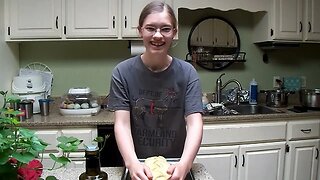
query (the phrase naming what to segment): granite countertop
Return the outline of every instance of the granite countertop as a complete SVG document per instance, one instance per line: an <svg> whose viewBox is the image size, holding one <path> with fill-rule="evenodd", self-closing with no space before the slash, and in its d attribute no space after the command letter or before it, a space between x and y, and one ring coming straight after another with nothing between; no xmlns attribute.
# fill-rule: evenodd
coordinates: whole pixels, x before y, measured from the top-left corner
<svg viewBox="0 0 320 180"><path fill-rule="evenodd" d="M49 171L44 171L42 175L44 178L50 175L54 175L57 179L62 180L75 180L79 179L79 175L85 171L83 168L62 168L57 170ZM214 178L208 173L208 172L202 164L196 163L194 165L193 163L192 171L196 180L210 180ZM106 172L108 175L108 179L111 180L120 180L123 172L124 172L124 167L103 167L102 170Z"/></svg>
<svg viewBox="0 0 320 180"><path fill-rule="evenodd" d="M113 115L114 116L113 112L103 109L96 115L92 116L64 116L59 113L59 109L51 109L49 116L42 116L39 114L35 114L31 119L27 119L21 122L21 126L28 127L33 127L35 128L40 127L45 128L62 127L60 126L67 127L94 127L98 125L113 125ZM278 108L277 110L283 113L269 114L245 115L239 115L217 116L203 116L203 120L205 124L226 123L246 122L269 121L279 121L295 119L301 119L320 118L320 111L310 111L303 113L297 113L287 110L289 108Z"/></svg>

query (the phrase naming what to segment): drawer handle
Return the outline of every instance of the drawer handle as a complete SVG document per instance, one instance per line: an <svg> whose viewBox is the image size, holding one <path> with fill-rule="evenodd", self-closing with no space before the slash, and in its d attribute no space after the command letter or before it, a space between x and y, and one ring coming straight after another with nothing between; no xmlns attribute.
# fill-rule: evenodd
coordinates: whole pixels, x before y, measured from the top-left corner
<svg viewBox="0 0 320 180"><path fill-rule="evenodd" d="M301 129L301 132L308 134L311 133L311 129Z"/></svg>
<svg viewBox="0 0 320 180"><path fill-rule="evenodd" d="M319 150L320 149L316 148L316 158L314 159L318 159L319 155Z"/></svg>

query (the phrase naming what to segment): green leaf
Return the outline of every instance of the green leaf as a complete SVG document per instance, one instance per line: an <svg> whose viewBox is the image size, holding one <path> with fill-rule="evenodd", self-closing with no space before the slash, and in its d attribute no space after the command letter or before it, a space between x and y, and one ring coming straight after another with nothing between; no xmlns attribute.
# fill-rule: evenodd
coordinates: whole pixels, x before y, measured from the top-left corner
<svg viewBox="0 0 320 180"><path fill-rule="evenodd" d="M62 143L71 143L79 140L80 139L70 136L72 137L61 136L57 138L58 141Z"/></svg>
<svg viewBox="0 0 320 180"><path fill-rule="evenodd" d="M0 152L0 165L3 165L8 162L10 154L10 151L6 150L7 151Z"/></svg>
<svg viewBox="0 0 320 180"><path fill-rule="evenodd" d="M34 131L24 128L20 128L20 132L22 136L27 138L31 138L35 136L36 136Z"/></svg>
<svg viewBox="0 0 320 180"><path fill-rule="evenodd" d="M70 162L71 162L71 160L64 156L58 157L57 158L54 154L50 153L49 156L52 160L58 163L65 165Z"/></svg>
<svg viewBox="0 0 320 180"><path fill-rule="evenodd" d="M27 163L35 158L35 156L31 153L30 152L22 153L14 152L12 155L12 157L18 159L16 160L23 163Z"/></svg>
<svg viewBox="0 0 320 180"><path fill-rule="evenodd" d="M54 176L48 176L47 175L46 180L56 180L58 179Z"/></svg>
<svg viewBox="0 0 320 180"><path fill-rule="evenodd" d="M39 139L39 141L43 146L47 146L50 145L50 144L46 142L41 139Z"/></svg>
<svg viewBox="0 0 320 180"><path fill-rule="evenodd" d="M102 143L104 140L104 138L100 136L99 136L95 138L94 141L100 143Z"/></svg>
<svg viewBox="0 0 320 180"><path fill-rule="evenodd" d="M49 156L52 160L57 161L57 158L54 154L50 153Z"/></svg>
<svg viewBox="0 0 320 180"><path fill-rule="evenodd" d="M62 156L58 158L57 162L62 164L65 165L71 162L72 161L68 158L64 156Z"/></svg>

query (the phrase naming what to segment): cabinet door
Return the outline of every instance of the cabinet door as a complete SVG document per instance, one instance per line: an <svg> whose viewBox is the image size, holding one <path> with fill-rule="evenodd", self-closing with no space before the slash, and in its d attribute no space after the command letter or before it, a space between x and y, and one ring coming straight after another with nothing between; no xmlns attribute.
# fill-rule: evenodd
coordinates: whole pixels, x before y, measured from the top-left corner
<svg viewBox="0 0 320 180"><path fill-rule="evenodd" d="M303 36L302 30L303 26L302 21L302 0L274 0L274 29L275 30L271 30L271 35L273 31L273 37L274 39L291 40L302 40L302 34Z"/></svg>
<svg viewBox="0 0 320 180"><path fill-rule="evenodd" d="M285 149L285 142L275 142L273 143L254 144L248 145L241 145L239 153L241 161L239 165L238 180L282 180L283 178L284 165Z"/></svg>
<svg viewBox="0 0 320 180"><path fill-rule="evenodd" d="M44 152L45 153L39 154L38 160L41 161L44 167L49 168L53 167L54 163L54 162L49 156L50 153L52 153L56 155L57 156L59 156L63 153L59 151L57 147L56 147L58 143L57 139L60 135L60 131L59 130L49 129L47 130L36 130L35 133L38 137L44 141L44 142L49 143Z"/></svg>
<svg viewBox="0 0 320 180"><path fill-rule="evenodd" d="M58 151L57 147L56 147L58 144L57 138L60 136L60 131L58 130L53 130L50 129L46 130L37 130L35 133L38 137L44 141L45 142L50 144L46 147L46 152L53 152L57 153Z"/></svg>
<svg viewBox="0 0 320 180"><path fill-rule="evenodd" d="M224 147L200 147L198 154L196 157L195 161L204 165L208 171L213 177L216 180L235 180L237 179L237 175L238 157L239 146L228 146Z"/></svg>
<svg viewBox="0 0 320 180"><path fill-rule="evenodd" d="M141 12L145 5L152 1L153 0L123 0L122 5L122 37L139 37L139 34L137 29L138 25L139 17ZM173 0L165 0L165 2L171 6L173 9Z"/></svg>
<svg viewBox="0 0 320 180"><path fill-rule="evenodd" d="M304 26L305 32L304 36L306 41L320 40L320 10L319 12L320 6L320 1L318 0L306 0L305 11L305 21Z"/></svg>
<svg viewBox="0 0 320 180"><path fill-rule="evenodd" d="M62 129L61 131L61 135L64 136L68 136L68 137L72 136L77 138L83 140L83 144L88 145L92 144L95 137L96 139L97 135L97 129L95 128L74 128L70 129ZM80 145L79 148L80 151L84 151L84 146ZM81 154L77 157L83 157ZM75 155L71 155L71 157L76 157ZM76 154L75 152L74 154Z"/></svg>
<svg viewBox="0 0 320 180"><path fill-rule="evenodd" d="M286 157L286 161L285 180L316 180L317 176L317 171L319 151L319 140L303 140L301 141L291 141L288 143L289 147L289 152Z"/></svg>
<svg viewBox="0 0 320 180"><path fill-rule="evenodd" d="M8 29L10 29L8 33L10 39L25 38L61 38L61 0L27 0L29 1L21 0L7 0L6 3L9 3L9 25Z"/></svg>
<svg viewBox="0 0 320 180"><path fill-rule="evenodd" d="M66 38L76 38L83 37L88 38L93 37L117 37L117 29L118 23L117 25L118 0L93 0L89 1L85 0L66 0L66 28L65 30Z"/></svg>

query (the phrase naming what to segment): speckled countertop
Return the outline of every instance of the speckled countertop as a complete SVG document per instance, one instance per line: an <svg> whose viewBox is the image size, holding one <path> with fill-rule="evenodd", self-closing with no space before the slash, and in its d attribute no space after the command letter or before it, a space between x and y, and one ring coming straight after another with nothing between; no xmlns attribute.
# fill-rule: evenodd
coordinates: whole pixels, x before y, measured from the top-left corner
<svg viewBox="0 0 320 180"><path fill-rule="evenodd" d="M46 177L50 175L54 175L57 179L62 180L75 180L79 179L79 175L85 171L84 169L80 168L61 168L61 169L50 171L44 171L42 175L44 177ZM201 164L195 163L194 165L193 163L192 171L195 178L195 180L212 180L213 178L206 170L204 166ZM103 167L102 170L105 171L108 175L108 179L111 180L120 180L122 175L124 171L124 167Z"/></svg>
<svg viewBox="0 0 320 180"><path fill-rule="evenodd" d="M59 109L54 109L50 111L49 116L41 116L40 114L36 114L30 119L26 119L25 121L21 122L21 126L28 127L35 127L33 128L42 127L62 127L60 126L69 127L67 126L75 127L73 126L82 127L93 127L99 125L111 125L114 123L113 118L113 112L106 110L102 109L97 115L93 116L85 116L87 117L79 116L64 116L59 113ZM226 123L245 122L270 121L279 121L295 119L301 119L320 118L320 111L310 111L303 113L297 113L286 110L289 108L281 108L277 111L281 111L281 113L271 114L246 115L239 115L217 116L203 116L204 124Z"/></svg>

